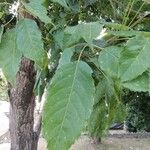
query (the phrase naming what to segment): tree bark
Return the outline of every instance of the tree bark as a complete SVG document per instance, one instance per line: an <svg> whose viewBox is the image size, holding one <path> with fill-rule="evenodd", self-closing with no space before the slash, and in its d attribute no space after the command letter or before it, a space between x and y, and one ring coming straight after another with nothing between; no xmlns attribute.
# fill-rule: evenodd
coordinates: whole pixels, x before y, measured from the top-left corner
<svg viewBox="0 0 150 150"><path fill-rule="evenodd" d="M14 87L10 87L8 93L10 100L10 128L11 146L11 150L36 150L38 141L39 135L35 133L33 128L34 126L34 111L35 101L35 97L33 93L33 90L35 82L36 73L34 67L34 62L28 59L23 57L21 61L20 68L16 76L16 83Z"/></svg>

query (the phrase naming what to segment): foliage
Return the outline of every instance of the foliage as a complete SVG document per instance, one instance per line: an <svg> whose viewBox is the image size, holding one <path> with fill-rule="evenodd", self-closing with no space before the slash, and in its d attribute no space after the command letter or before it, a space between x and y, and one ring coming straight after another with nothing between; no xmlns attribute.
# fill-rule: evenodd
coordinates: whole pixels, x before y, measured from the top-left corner
<svg viewBox="0 0 150 150"><path fill-rule="evenodd" d="M123 89L127 88L133 91L137 91L150 92L150 69L150 63L149 59L150 53L149 49L150 45L150 32L145 32L146 28L143 20L146 19L145 11L147 11L150 5L139 0L130 1L130 0L120 2L115 0L93 0L95 1L87 0L62 0L45 0L35 1L36 0L27 2L23 0L17 10L19 14L15 16L8 14L8 7L1 7L0 12L4 13L0 18L2 23L0 35L1 42L0 45L0 67L2 67L3 72L6 77L8 82L15 85L15 77L18 70L19 64L22 57L26 57L34 61L38 74L34 92L38 95L42 95L45 87L47 90L47 100L43 115L43 131L48 143L48 149L59 150L59 149L66 150L71 146L82 131L87 126L89 131L93 136L100 137L105 134L109 126L115 118L117 113L122 113L122 102L121 98ZM9 5L10 1L6 3L2 1L2 5ZM31 16L25 19L26 13ZM9 53L12 53L9 58Z"/></svg>
<svg viewBox="0 0 150 150"><path fill-rule="evenodd" d="M33 0L28 3L23 2L23 4L27 11L31 13L34 17L38 17L42 22L47 23L51 23L51 19L47 16L47 12L46 8L42 5L44 1L43 0L39 0L38 4L36 0Z"/></svg>
<svg viewBox="0 0 150 150"><path fill-rule="evenodd" d="M150 115L149 117L150 111L150 98L148 94L148 93L141 92L143 93L135 92L126 92L124 96L124 102L125 102L127 106L127 110L128 114L126 118L126 121L127 129L131 132L143 131L150 132Z"/></svg>
<svg viewBox="0 0 150 150"><path fill-rule="evenodd" d="M123 109L123 105L119 97L119 90L117 90L117 83L114 83L114 81L108 77L103 79L99 82L99 83L96 88L95 101L94 108L90 118L89 123L88 129L93 137L95 137L99 138L105 135L107 132L112 122L115 121L119 120L120 122L125 115L125 113ZM120 116L117 115L119 114Z"/></svg>
<svg viewBox="0 0 150 150"><path fill-rule="evenodd" d="M9 82L13 83L14 80L15 82L15 77L17 72L19 68L19 63L21 59L22 56L27 57L35 61L35 62L40 68L44 68L45 63L46 61L45 56L46 54L43 49L43 44L41 40L41 34L37 27L36 23L34 21L27 19L22 19L24 20L20 20L15 28L8 31L7 32L2 39L2 41L0 47L0 53L2 53L2 55L0 55L0 62L1 66L3 69L4 74ZM11 53L10 57L8 57L9 55L9 53Z"/></svg>

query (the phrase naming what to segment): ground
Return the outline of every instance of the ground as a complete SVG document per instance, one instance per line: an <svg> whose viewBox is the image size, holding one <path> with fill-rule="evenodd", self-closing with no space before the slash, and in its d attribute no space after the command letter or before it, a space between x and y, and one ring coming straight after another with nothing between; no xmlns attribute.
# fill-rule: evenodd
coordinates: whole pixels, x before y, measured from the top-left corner
<svg viewBox="0 0 150 150"><path fill-rule="evenodd" d="M149 138L144 138L141 136L138 138L134 138L129 136L127 139L127 135L125 139L124 133L125 134L127 133L123 130L121 131L111 131L111 134L114 135L116 134L119 135L118 138L114 137L107 137L103 139L101 143L97 143L90 138L86 135L82 135L75 143L72 147L71 150L150 150L150 134L149 136L148 134ZM0 150L10 150L10 146L9 131L8 132L9 124L8 114L9 112L9 103L5 101L0 101ZM42 138L40 138L38 148L38 150L46 150L46 141ZM145 137L145 135L143 136Z"/></svg>
<svg viewBox="0 0 150 150"><path fill-rule="evenodd" d="M75 144L74 146L73 144L72 150L150 150L150 139L144 139L128 138L104 138L100 144L97 144L93 143L91 139L86 136L84 136L80 138Z"/></svg>

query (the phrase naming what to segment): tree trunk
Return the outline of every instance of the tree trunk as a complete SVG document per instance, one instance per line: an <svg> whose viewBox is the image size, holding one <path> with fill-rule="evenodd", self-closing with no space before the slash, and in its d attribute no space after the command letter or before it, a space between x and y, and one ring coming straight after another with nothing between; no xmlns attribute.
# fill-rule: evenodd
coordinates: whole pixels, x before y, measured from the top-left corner
<svg viewBox="0 0 150 150"><path fill-rule="evenodd" d="M35 97L33 93L33 90L35 82L36 73L34 67L34 62L26 58L22 58L21 65L20 63L20 68L16 76L16 83L14 87L10 87L8 92L10 100L10 126L11 146L11 150L36 150L37 148L38 139L39 135L36 135L33 128L34 124L34 111L35 101Z"/></svg>

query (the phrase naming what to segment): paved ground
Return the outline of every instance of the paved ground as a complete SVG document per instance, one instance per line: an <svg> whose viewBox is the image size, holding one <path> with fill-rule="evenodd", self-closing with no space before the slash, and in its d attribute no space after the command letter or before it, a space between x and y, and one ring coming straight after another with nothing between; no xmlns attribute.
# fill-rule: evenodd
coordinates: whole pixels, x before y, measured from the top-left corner
<svg viewBox="0 0 150 150"><path fill-rule="evenodd" d="M0 136L4 134L8 131L9 125L9 120L7 116L7 115L9 112L9 103L5 101L0 101Z"/></svg>
<svg viewBox="0 0 150 150"><path fill-rule="evenodd" d="M7 115L9 114L9 103L5 101L0 101L0 150L10 150L10 145L9 141L10 143L9 132L9 119ZM40 138L39 143L38 150L46 150L46 141L42 138Z"/></svg>

